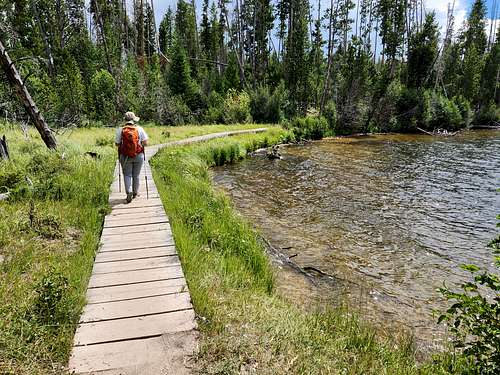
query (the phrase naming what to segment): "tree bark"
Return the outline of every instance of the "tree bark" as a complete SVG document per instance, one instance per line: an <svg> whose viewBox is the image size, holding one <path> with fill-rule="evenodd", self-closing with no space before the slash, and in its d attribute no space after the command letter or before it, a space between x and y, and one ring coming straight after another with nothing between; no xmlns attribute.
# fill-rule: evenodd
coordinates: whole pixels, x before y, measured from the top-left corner
<svg viewBox="0 0 500 375"><path fill-rule="evenodd" d="M10 157L9 153L6 139L5 135L1 138L0 139L0 159L8 160Z"/></svg>
<svg viewBox="0 0 500 375"><path fill-rule="evenodd" d="M57 148L57 143L52 131L51 131L24 84L14 64L10 58L2 42L0 40L0 62L9 82L15 90L16 94L18 95L35 126L39 132L42 139L48 148L53 149Z"/></svg>

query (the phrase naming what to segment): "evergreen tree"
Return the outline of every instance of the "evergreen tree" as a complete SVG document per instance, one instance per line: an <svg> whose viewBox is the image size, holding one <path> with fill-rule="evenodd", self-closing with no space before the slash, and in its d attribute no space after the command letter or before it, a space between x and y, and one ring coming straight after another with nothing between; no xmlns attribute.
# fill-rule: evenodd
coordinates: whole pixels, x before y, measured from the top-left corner
<svg viewBox="0 0 500 375"><path fill-rule="evenodd" d="M438 31L438 25L435 19L435 12L431 12L426 15L425 22L421 30L412 35L409 43L408 64L408 87L418 88L423 87L425 82L428 86L435 81L430 76L438 51L438 40L439 36Z"/></svg>
<svg viewBox="0 0 500 375"><path fill-rule="evenodd" d="M202 17L200 27L200 46L202 54L207 57L211 55L210 51L212 46L211 45L212 35L211 37L212 32L211 25L209 19L208 8L209 10L209 0L204 0L202 10Z"/></svg>
<svg viewBox="0 0 500 375"><path fill-rule="evenodd" d="M173 13L169 5L166 13L163 18L160 24L159 29L159 44L160 50L163 54L167 55L172 45L173 39Z"/></svg>
<svg viewBox="0 0 500 375"><path fill-rule="evenodd" d="M498 31L496 40L487 56L484 69L482 73L481 84L481 104L486 105L493 101L494 101L497 106L500 105L500 91L499 87L500 61L500 30Z"/></svg>
<svg viewBox="0 0 500 375"><path fill-rule="evenodd" d="M467 20L467 30L465 31L464 46L465 53L474 46L476 53L482 56L485 51L487 44L487 38L485 29L486 25L486 6L484 0L475 0Z"/></svg>
<svg viewBox="0 0 500 375"><path fill-rule="evenodd" d="M292 112L305 113L309 100L309 82L308 77L310 68L307 62L308 44L308 24L309 4L308 0L290 0L289 27L284 63L284 70L285 82L290 93L290 97L292 104Z"/></svg>
<svg viewBox="0 0 500 375"><path fill-rule="evenodd" d="M185 49L181 42L181 38L176 35L174 39L174 43L172 49L172 58L170 67L167 76L167 82L170 89L174 95L179 95L193 110L198 104L198 90L195 83L192 78L190 68Z"/></svg>
<svg viewBox="0 0 500 375"><path fill-rule="evenodd" d="M192 5L183 0L179 0L177 4L177 9L175 17L175 27L176 39L182 46L188 58L196 58L198 49L196 38L196 27L194 11ZM189 63L193 76L196 76L197 68L195 60L190 60Z"/></svg>

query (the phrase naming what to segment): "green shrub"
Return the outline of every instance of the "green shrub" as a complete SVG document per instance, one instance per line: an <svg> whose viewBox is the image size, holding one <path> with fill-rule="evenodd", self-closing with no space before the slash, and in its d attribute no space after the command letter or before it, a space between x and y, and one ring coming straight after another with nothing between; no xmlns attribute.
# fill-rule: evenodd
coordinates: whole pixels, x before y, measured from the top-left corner
<svg viewBox="0 0 500 375"><path fill-rule="evenodd" d="M451 99L457 106L460 112L462 119L462 125L464 126L469 126L472 120L472 112L470 103L464 96L460 95L459 96L455 96Z"/></svg>
<svg viewBox="0 0 500 375"><path fill-rule="evenodd" d="M65 297L69 288L69 284L68 279L59 272L53 268L51 268L43 276L35 287L36 296L30 316L38 322L46 325L55 329L61 324L67 323L68 318L68 309L65 305Z"/></svg>
<svg viewBox="0 0 500 375"><path fill-rule="evenodd" d="M161 121L163 125L183 125L187 123L194 123L195 121L191 110L181 97L177 96L173 96L167 98L162 104L163 108Z"/></svg>
<svg viewBox="0 0 500 375"><path fill-rule="evenodd" d="M449 309L439 317L438 322L446 321L450 323L450 330L454 337L454 345L461 351L460 355L466 359L470 367L469 373L478 374L500 374L500 275L484 271L480 272L480 268L474 265L461 265L461 269L471 272L472 280L461 285L462 292L454 292L445 286L439 290L443 296L453 303ZM495 266L500 269L500 234L488 246L492 249L495 259ZM500 214L496 219L500 219Z"/></svg>
<svg viewBox="0 0 500 375"><path fill-rule="evenodd" d="M337 119L337 111L336 104L335 102L331 100L325 106L323 112L323 116L326 120L327 121L329 130L331 130L334 135L336 133Z"/></svg>
<svg viewBox="0 0 500 375"><path fill-rule="evenodd" d="M493 100L487 104L481 107L477 113L474 119L474 123L478 125L486 125L494 123L500 121L500 110Z"/></svg>
<svg viewBox="0 0 500 375"><path fill-rule="evenodd" d="M260 86L255 90L250 92L251 102L250 100L251 114L254 122L259 123L280 123L284 118L284 109L286 105L286 93L278 87L272 95L268 86Z"/></svg>
<svg viewBox="0 0 500 375"><path fill-rule="evenodd" d="M307 116L309 117L294 118L291 122L286 125L294 134L294 136L297 141L306 140L318 140L327 134L328 129L328 125L327 120L323 117L319 117Z"/></svg>
<svg viewBox="0 0 500 375"><path fill-rule="evenodd" d="M112 75L108 71L101 69L92 76L89 93L94 117L97 120L101 120L105 122L110 122L116 117L115 102L115 94L116 82Z"/></svg>
<svg viewBox="0 0 500 375"><path fill-rule="evenodd" d="M208 97L207 104L208 106L205 115L205 122L210 124L214 124L223 123L224 119L223 120L224 106L224 98L220 94L213 90Z"/></svg>
<svg viewBox="0 0 500 375"><path fill-rule="evenodd" d="M245 92L241 92L239 93L232 89L228 91L228 92L224 101L224 108L223 117L224 123L228 124L237 123L248 123L252 121L250 113L250 96Z"/></svg>
<svg viewBox="0 0 500 375"><path fill-rule="evenodd" d="M456 104L442 95L434 92L427 91L424 93L423 118L423 126L427 129L431 131L436 129L455 130L459 129L463 123L463 121L460 110Z"/></svg>
<svg viewBox="0 0 500 375"><path fill-rule="evenodd" d="M412 88L403 88L396 103L396 107L397 115L391 119L389 130L394 132L409 131L415 131L421 116L422 108L422 93L420 90Z"/></svg>

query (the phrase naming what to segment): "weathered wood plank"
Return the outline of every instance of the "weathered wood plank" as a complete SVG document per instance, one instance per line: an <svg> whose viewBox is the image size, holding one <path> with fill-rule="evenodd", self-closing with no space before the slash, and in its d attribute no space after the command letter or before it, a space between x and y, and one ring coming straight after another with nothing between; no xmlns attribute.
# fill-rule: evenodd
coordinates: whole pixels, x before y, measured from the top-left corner
<svg viewBox="0 0 500 375"><path fill-rule="evenodd" d="M116 272L120 272L136 270L141 270L161 267L164 266L180 265L179 257L175 256L166 256L160 257L146 259L132 260L126 260L113 262L101 263L95 263L93 269L93 274L100 274Z"/></svg>
<svg viewBox="0 0 500 375"><path fill-rule="evenodd" d="M88 304L107 302L130 299L183 292L188 290L185 279L183 278L176 279L164 280L140 283L106 287L88 289L86 296Z"/></svg>
<svg viewBox="0 0 500 375"><path fill-rule="evenodd" d="M168 223L168 219L165 213L156 214L151 213L150 217L139 217L133 218L135 217L122 218L120 217L106 218L104 224L104 228L115 227L126 227L138 225Z"/></svg>
<svg viewBox="0 0 500 375"><path fill-rule="evenodd" d="M103 243L100 251L105 252L105 251L126 250L151 247L174 245L174 241L170 233L157 232L159 233L154 232L154 234L150 236L138 236L141 234L132 234L135 236L128 236L124 235L121 239L112 240L108 240Z"/></svg>
<svg viewBox="0 0 500 375"><path fill-rule="evenodd" d="M133 208L126 210L113 210L109 215L105 216L111 219L119 218L121 217L125 219L137 217L137 218L142 217L148 217L149 215L166 214L162 206L153 206L149 207L143 207Z"/></svg>
<svg viewBox="0 0 500 375"><path fill-rule="evenodd" d="M131 244L127 243L124 244L123 242L115 244L108 244L110 243L101 244L100 252L125 251L133 250L150 248L167 246L171 246L175 245L173 238L166 239L156 239L152 238L154 239L144 241L141 243L135 243Z"/></svg>
<svg viewBox="0 0 500 375"><path fill-rule="evenodd" d="M148 235L144 233L150 233L154 232L161 231L171 232L170 226L168 222L159 222L161 223L145 224L138 224L127 226L114 226L106 227L103 229L101 237L105 240L107 237L112 238L117 235L120 236L125 233L129 234L134 233L140 233ZM100 241L103 242L103 240Z"/></svg>
<svg viewBox="0 0 500 375"><path fill-rule="evenodd" d="M196 348L197 334L193 332L180 332L151 338L75 347L72 353L69 363L69 370L81 373L115 375L158 375L162 374L183 375L188 374L189 370L184 367L184 358L188 353L192 353Z"/></svg>
<svg viewBox="0 0 500 375"><path fill-rule="evenodd" d="M128 271L108 274L100 274L92 275L90 279L88 288L94 288L108 286L131 284L152 281L179 278L183 277L183 273L180 266L171 266L156 269Z"/></svg>
<svg viewBox="0 0 500 375"><path fill-rule="evenodd" d="M86 306L80 318L80 323L85 323L116 319L126 318L149 315L190 309L191 305L189 293L185 292L181 293L161 296L146 297L137 299L91 304Z"/></svg>
<svg viewBox="0 0 500 375"><path fill-rule="evenodd" d="M194 311L190 309L175 312L139 317L80 324L77 329L75 336L75 346L87 345L124 340L128 340L136 338L143 338L170 333L188 331L196 328Z"/></svg>
<svg viewBox="0 0 500 375"><path fill-rule="evenodd" d="M125 250L113 252L99 252L96 256L95 261L96 263L105 262L109 262L125 260L143 259L161 256L169 256L177 254L174 244L169 246L164 246L149 248L143 248L132 250Z"/></svg>

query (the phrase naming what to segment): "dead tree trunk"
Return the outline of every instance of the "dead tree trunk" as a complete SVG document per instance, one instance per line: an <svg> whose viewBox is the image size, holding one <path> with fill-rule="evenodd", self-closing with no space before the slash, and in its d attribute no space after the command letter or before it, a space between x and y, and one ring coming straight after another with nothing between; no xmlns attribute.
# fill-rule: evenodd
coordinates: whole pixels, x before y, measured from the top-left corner
<svg viewBox="0 0 500 375"><path fill-rule="evenodd" d="M25 108L47 147L54 150L57 146L56 140L52 132L49 128L42 115L38 109L30 94L24 84L14 64L10 58L2 42L0 40L0 62L9 82L15 90Z"/></svg>
<svg viewBox="0 0 500 375"><path fill-rule="evenodd" d="M1 138L0 139L0 159L8 160L10 158L8 148L6 139L5 135Z"/></svg>

